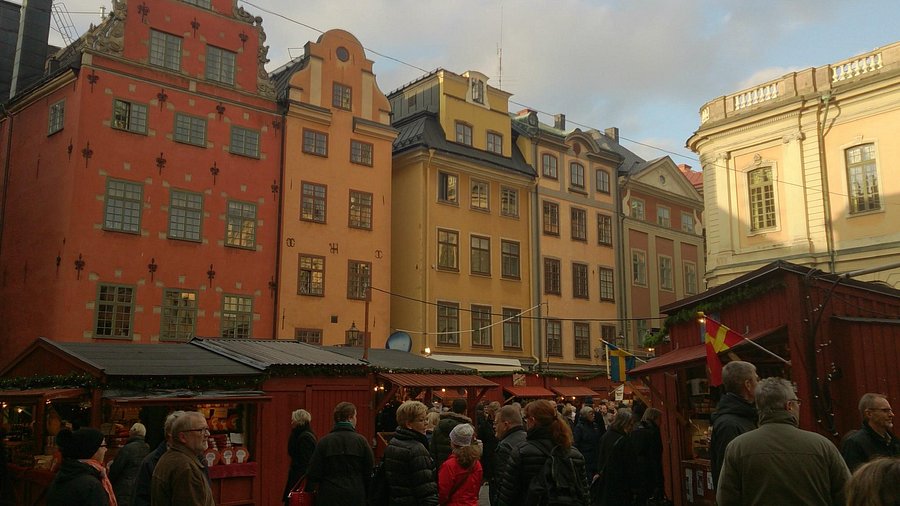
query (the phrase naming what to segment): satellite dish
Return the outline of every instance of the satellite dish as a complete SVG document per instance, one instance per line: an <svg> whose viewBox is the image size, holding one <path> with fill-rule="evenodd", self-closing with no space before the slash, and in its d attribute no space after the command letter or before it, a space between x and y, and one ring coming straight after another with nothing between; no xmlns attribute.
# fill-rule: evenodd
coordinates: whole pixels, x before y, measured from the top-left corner
<svg viewBox="0 0 900 506"><path fill-rule="evenodd" d="M412 340L408 333L401 331L396 331L391 334L386 341L385 348L387 349L398 350L408 352L411 350L412 344Z"/></svg>

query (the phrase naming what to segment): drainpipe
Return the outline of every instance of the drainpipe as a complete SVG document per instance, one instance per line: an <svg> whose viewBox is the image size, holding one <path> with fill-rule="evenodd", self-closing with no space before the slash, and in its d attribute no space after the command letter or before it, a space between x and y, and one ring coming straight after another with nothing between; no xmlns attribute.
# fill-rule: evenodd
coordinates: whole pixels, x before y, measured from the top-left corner
<svg viewBox="0 0 900 506"><path fill-rule="evenodd" d="M0 114L6 117L8 122L7 129L7 137L3 167L3 184L2 188L3 192L0 202L0 253L2 253L3 238L5 225L5 214L7 199L9 191L9 181L12 138L14 122L14 117L9 112L5 105L0 102ZM3 254L0 254L1 259Z"/></svg>
<svg viewBox="0 0 900 506"><path fill-rule="evenodd" d="M286 190L285 177L286 172L285 167L286 133L286 120L288 104L284 104L281 108L281 142L279 160L279 179L281 187L281 191L279 192L277 214L277 243L275 252L276 256L275 267L275 282L276 284L274 296L273 319L273 332L272 337L278 340L279 332L279 323L281 319L278 314L283 310L280 308L282 283L281 277L283 256L284 196Z"/></svg>
<svg viewBox="0 0 900 506"><path fill-rule="evenodd" d="M625 218L622 199L620 192L621 187L618 183L618 168L617 171L617 179L615 199L615 207L617 228L618 252L616 255L616 271L619 276L619 301L617 305L617 313L622 327L621 334L628 336L631 329L626 328L628 324L628 313L627 286L630 286L627 281L626 264L625 259L627 255L624 231L624 220ZM627 184L629 177L627 174L623 179L622 185ZM628 342L627 337L625 343L627 347Z"/></svg>
<svg viewBox="0 0 900 506"><path fill-rule="evenodd" d="M822 199L823 201L827 251L829 258L829 273L836 273L836 255L834 243L834 235L829 194L829 187L827 169L827 157L824 144L825 136L825 127L829 110L828 106L832 96L830 91L825 91L817 105L817 140L820 165L820 176L822 180ZM821 116L821 121L818 120Z"/></svg>
<svg viewBox="0 0 900 506"><path fill-rule="evenodd" d="M536 175L532 191L532 224L530 228L532 236L532 286L533 306L537 306L537 318L532 320L536 325L532 324L532 335L533 343L531 356L535 361L535 370L540 370L543 353L543 343L541 338L543 307L541 303L541 288L542 284L540 240L542 236L539 230L540 226L540 212L541 206L538 192L540 177L539 171L537 138L532 136L532 161L535 167Z"/></svg>
<svg viewBox="0 0 900 506"><path fill-rule="evenodd" d="M433 275L430 262L433 257L432 241L426 240L431 224L429 216L429 194L437 186L429 181L432 165L432 161L436 151L434 148L428 148L428 159L426 163L425 178L426 188L421 193L422 203L421 207L424 211L424 223L429 227L422 231L425 236L423 241L425 250L423 270L424 271L423 282L423 294L425 299L431 298L431 294L429 290L429 279ZM423 351L428 347L428 305L421 304L423 337ZM430 349L433 354L437 347L437 334L435 334L435 348ZM457 187L457 196L459 199L459 187ZM437 330L437 324L434 329Z"/></svg>

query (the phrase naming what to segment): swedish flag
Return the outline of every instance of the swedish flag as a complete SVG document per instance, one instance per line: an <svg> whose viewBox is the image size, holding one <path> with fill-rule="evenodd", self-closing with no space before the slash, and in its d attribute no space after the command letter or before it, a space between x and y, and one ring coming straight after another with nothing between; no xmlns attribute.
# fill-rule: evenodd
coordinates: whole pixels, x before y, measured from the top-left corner
<svg viewBox="0 0 900 506"><path fill-rule="evenodd" d="M612 345L608 345L608 352L609 359L608 366L610 379L615 382L622 382L631 379L627 373L635 367L635 357L629 353L619 349Z"/></svg>

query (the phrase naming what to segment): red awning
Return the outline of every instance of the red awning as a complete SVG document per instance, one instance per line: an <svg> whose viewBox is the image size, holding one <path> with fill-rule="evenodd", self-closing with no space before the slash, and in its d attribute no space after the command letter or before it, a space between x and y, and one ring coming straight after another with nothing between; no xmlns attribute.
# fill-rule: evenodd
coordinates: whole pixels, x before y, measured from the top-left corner
<svg viewBox="0 0 900 506"><path fill-rule="evenodd" d="M504 387L504 391L505 391L515 397L528 398L552 398L557 397L555 393L542 387L534 386L511 386L509 387Z"/></svg>
<svg viewBox="0 0 900 506"><path fill-rule="evenodd" d="M628 375L644 375L664 369L671 369L684 367L691 364L704 361L706 357L706 344L698 344L690 346L676 349L662 355L628 371ZM775 333L787 327L783 325L778 327L765 330L749 334L746 339L753 341ZM745 346L750 346L747 342L742 342L730 349L732 350L739 349ZM727 350L722 352L727 354Z"/></svg>
<svg viewBox="0 0 900 506"><path fill-rule="evenodd" d="M589 388L582 386L551 386L550 389L558 395L568 397L587 397L602 396L602 395Z"/></svg>

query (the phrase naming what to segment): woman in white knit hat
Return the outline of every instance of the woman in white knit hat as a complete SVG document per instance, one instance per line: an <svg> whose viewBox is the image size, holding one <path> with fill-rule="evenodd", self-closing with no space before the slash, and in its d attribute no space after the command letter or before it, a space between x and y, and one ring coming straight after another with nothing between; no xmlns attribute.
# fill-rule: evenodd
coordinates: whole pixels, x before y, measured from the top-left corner
<svg viewBox="0 0 900 506"><path fill-rule="evenodd" d="M482 482L483 471L480 459L482 452L481 442L475 439L475 428L470 424L457 424L450 433L450 440L452 452L446 461L441 465L438 475L439 504L449 506L478 506L478 497Z"/></svg>

